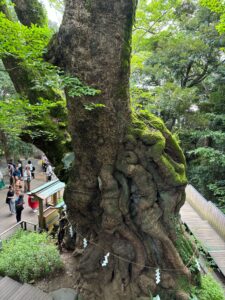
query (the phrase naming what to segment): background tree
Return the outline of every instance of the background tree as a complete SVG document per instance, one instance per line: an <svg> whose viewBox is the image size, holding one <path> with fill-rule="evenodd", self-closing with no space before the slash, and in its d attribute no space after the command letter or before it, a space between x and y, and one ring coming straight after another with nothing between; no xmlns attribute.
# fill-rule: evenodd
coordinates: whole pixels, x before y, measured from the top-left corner
<svg viewBox="0 0 225 300"><path fill-rule="evenodd" d="M169 128L178 134L188 159L188 177L191 183L207 198L216 202L222 208L225 202L224 185L224 150L225 141L223 131L224 112L221 106L223 102L224 68L224 59L222 50L224 45L224 35L219 35L216 29L219 19L219 15L200 5L198 1L150 1L152 2L142 1L139 7L137 22L134 29L133 55L132 91L134 107L144 108L161 116ZM136 94L143 96L136 99ZM218 154L221 160L217 160Z"/></svg>
<svg viewBox="0 0 225 300"><path fill-rule="evenodd" d="M1 1L0 6L0 10L5 14L1 14L1 57L15 88L21 99L27 99L31 105L40 106L44 103L49 101L53 104L47 111L51 113L46 113L41 116L34 113L29 116L32 121L32 125L24 131L22 131L20 136L24 141L32 143L43 150L52 162L60 169L63 156L70 151L70 138L66 130L66 114L65 99L60 89L59 77L56 70L48 64L44 64L42 57L44 49L49 41L53 33L47 26L47 18L46 13L39 1L12 1L15 6L15 11L6 5L5 1ZM53 150L57 147L58 151ZM7 36L7 41L4 37ZM23 24L22 26L19 21Z"/></svg>

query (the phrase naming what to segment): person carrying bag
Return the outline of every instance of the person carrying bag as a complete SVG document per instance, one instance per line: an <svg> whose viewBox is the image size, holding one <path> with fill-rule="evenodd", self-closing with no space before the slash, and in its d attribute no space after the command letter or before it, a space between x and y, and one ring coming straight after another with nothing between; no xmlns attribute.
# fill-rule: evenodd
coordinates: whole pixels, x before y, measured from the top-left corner
<svg viewBox="0 0 225 300"><path fill-rule="evenodd" d="M15 205L16 213L16 217L17 223L21 221L21 216L23 208L24 210L23 204L24 206L24 199L22 193L21 195L19 191L16 196Z"/></svg>

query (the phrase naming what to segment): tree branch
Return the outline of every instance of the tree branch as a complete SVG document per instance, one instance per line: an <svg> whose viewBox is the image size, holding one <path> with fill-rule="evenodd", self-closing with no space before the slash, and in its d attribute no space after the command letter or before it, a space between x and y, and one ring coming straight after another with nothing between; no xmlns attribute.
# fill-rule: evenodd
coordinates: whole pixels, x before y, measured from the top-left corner
<svg viewBox="0 0 225 300"><path fill-rule="evenodd" d="M193 63L195 62L192 60L188 63L185 75L185 77L181 79L181 87L186 87L186 85L188 81L189 77L190 79L189 74L190 73Z"/></svg>

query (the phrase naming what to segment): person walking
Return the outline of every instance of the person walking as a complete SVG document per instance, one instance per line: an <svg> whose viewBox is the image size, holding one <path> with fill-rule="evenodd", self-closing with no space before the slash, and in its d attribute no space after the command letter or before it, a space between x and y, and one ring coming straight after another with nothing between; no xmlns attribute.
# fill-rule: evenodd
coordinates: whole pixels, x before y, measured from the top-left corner
<svg viewBox="0 0 225 300"><path fill-rule="evenodd" d="M1 171L0 172L0 189L2 189L6 186L5 185L3 178L3 175Z"/></svg>
<svg viewBox="0 0 225 300"><path fill-rule="evenodd" d="M28 162L28 166L29 166L32 177L34 180L35 176L34 174L35 168L30 160Z"/></svg>
<svg viewBox="0 0 225 300"><path fill-rule="evenodd" d="M22 193L22 187L23 189L22 185L22 181L20 179L16 179L15 186L14 185L15 194L17 191L21 191Z"/></svg>
<svg viewBox="0 0 225 300"><path fill-rule="evenodd" d="M52 180L53 170L51 165L50 162L47 166L46 173L46 180L47 182Z"/></svg>
<svg viewBox="0 0 225 300"><path fill-rule="evenodd" d="M47 167L48 163L48 159L47 158L43 153L42 158L42 171L45 172L46 172Z"/></svg>
<svg viewBox="0 0 225 300"><path fill-rule="evenodd" d="M30 191L30 185L32 177L30 169L28 165L25 168L25 170L23 174L24 184L24 193L26 193Z"/></svg>
<svg viewBox="0 0 225 300"><path fill-rule="evenodd" d="M15 170L13 163L10 161L8 164L8 169L10 181L10 185L13 185L14 181L12 180L14 179L13 174Z"/></svg>
<svg viewBox="0 0 225 300"><path fill-rule="evenodd" d="M17 223L21 221L22 210L24 209L23 204L24 206L24 198L23 194L20 193L20 191L17 191L16 194L15 206L16 212L16 217Z"/></svg>
<svg viewBox="0 0 225 300"><path fill-rule="evenodd" d="M9 185L9 187L6 198L6 204L10 205L9 206L9 209L11 213L11 214L15 214L15 208L14 195L14 191L12 185Z"/></svg>
<svg viewBox="0 0 225 300"><path fill-rule="evenodd" d="M18 160L18 162L17 166L21 174L21 179L23 176L23 170L22 161L20 160Z"/></svg>
<svg viewBox="0 0 225 300"><path fill-rule="evenodd" d="M17 180L20 180L21 178L21 173L18 167L17 166L13 173L14 182L13 180L14 184L15 184Z"/></svg>

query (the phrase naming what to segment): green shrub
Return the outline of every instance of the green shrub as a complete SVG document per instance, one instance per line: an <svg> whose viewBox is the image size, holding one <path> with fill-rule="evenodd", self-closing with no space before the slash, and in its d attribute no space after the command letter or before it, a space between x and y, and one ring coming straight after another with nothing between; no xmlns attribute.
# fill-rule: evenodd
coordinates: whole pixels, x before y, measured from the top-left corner
<svg viewBox="0 0 225 300"><path fill-rule="evenodd" d="M215 281L211 275L205 275L203 276L202 277L202 281L201 288L198 289L195 293L197 297L198 300L225 300L224 292L221 286Z"/></svg>
<svg viewBox="0 0 225 300"><path fill-rule="evenodd" d="M7 276L14 278L23 282L27 282L34 279L44 277L58 269L62 268L62 263L58 252L55 246L48 237L46 233L39 234L34 232L30 232L19 230L7 241L3 241L3 249L0 253L0 275Z"/></svg>

